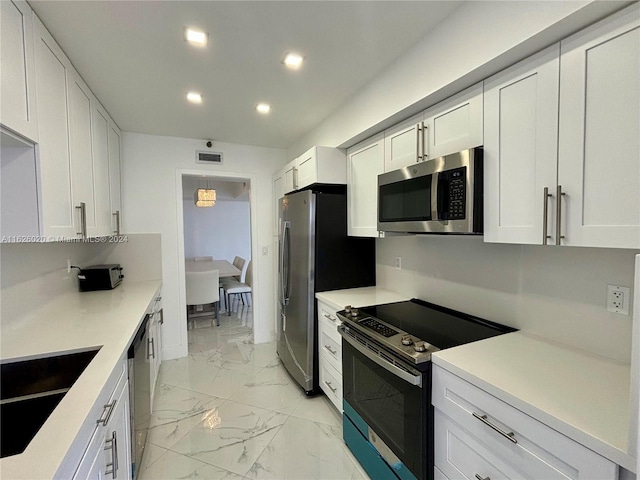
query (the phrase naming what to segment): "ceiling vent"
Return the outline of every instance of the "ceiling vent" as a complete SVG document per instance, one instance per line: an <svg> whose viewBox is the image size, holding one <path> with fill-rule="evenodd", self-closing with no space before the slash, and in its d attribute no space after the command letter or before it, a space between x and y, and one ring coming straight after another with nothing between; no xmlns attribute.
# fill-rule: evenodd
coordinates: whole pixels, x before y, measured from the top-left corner
<svg viewBox="0 0 640 480"><path fill-rule="evenodd" d="M223 156L221 152L216 152L196 151L196 163L215 165L222 165L223 161Z"/></svg>

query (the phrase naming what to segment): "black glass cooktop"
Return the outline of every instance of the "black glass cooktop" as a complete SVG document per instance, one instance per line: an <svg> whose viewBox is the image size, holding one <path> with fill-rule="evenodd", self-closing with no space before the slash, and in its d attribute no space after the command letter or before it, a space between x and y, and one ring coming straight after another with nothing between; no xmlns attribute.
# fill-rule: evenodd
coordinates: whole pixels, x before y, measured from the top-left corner
<svg viewBox="0 0 640 480"><path fill-rule="evenodd" d="M359 308L360 315L367 315L377 318L441 349L448 348L515 331L516 329L492 322L470 315L417 299L406 301Z"/></svg>

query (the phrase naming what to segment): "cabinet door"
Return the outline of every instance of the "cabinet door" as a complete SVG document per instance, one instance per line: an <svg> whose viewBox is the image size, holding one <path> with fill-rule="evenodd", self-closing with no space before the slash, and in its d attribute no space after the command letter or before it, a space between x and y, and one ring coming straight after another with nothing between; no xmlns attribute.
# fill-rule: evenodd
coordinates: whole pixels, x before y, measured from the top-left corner
<svg viewBox="0 0 640 480"><path fill-rule="evenodd" d="M640 26L638 6L635 5L596 24L561 42L561 56L558 184L566 194L562 199L561 244L584 246L640 248Z"/></svg>
<svg viewBox="0 0 640 480"><path fill-rule="evenodd" d="M274 235L278 235L279 215L279 201L284 195L284 172L280 171L275 175L273 177L273 191L274 211L273 215L274 221L274 229L273 231Z"/></svg>
<svg viewBox="0 0 640 480"><path fill-rule="evenodd" d="M347 153L347 204L348 236L373 237L378 237L377 218L377 187L378 175L384 172L384 134L381 133L349 149Z"/></svg>
<svg viewBox="0 0 640 480"><path fill-rule="evenodd" d="M35 79L34 64L32 11L27 3L23 1L1 1L0 6L0 30L2 34L2 41L0 45L0 95L2 99L2 104L0 110L0 123L18 133L33 141L38 141L37 117L35 113L36 104L34 83Z"/></svg>
<svg viewBox="0 0 640 480"><path fill-rule="evenodd" d="M297 182L296 175L297 177L296 164L295 160L285 166L283 175L284 193L289 193L297 189Z"/></svg>
<svg viewBox="0 0 640 480"><path fill-rule="evenodd" d="M92 105L91 94L75 71L67 69L67 80L69 111L69 131L72 195L76 209L82 201L85 205L87 236L98 236L99 232L96 221L96 206L94 184L95 175L92 157L91 116Z"/></svg>
<svg viewBox="0 0 640 480"><path fill-rule="evenodd" d="M422 160L422 153L425 147L423 134L422 113L384 131L384 171L387 172L399 169Z"/></svg>
<svg viewBox="0 0 640 480"><path fill-rule="evenodd" d="M112 222L110 192L109 149L109 131L110 127L107 113L96 105L92 110L92 122L91 126L93 143L92 154L94 178L93 179L95 203L96 227L96 234L102 236L110 235L112 232Z"/></svg>
<svg viewBox="0 0 640 480"><path fill-rule="evenodd" d="M316 149L312 148L306 152L301 156L297 158L297 177L295 187L297 189L303 188L317 182L318 160L316 153Z"/></svg>
<svg viewBox="0 0 640 480"><path fill-rule="evenodd" d="M119 480L128 480L132 479L131 456L130 405L128 383L127 381L124 389L121 391L108 426L105 441L105 454L107 478L116 478Z"/></svg>
<svg viewBox="0 0 640 480"><path fill-rule="evenodd" d="M71 193L71 167L69 151L69 135L68 126L69 118L67 98L67 72L71 67L69 61L41 23L36 18L34 22L36 33L36 90L39 132L39 148L41 180L41 197L43 228L43 234L49 237L75 237L77 231L74 224L73 200Z"/></svg>
<svg viewBox="0 0 640 480"><path fill-rule="evenodd" d="M98 427L94 433L83 457L73 477L73 480L102 480L106 478L105 472L106 461L104 428Z"/></svg>
<svg viewBox="0 0 640 480"><path fill-rule="evenodd" d="M480 83L430 108L424 113L426 128L424 133L428 147L427 159L431 159L470 148L483 145L483 85Z"/></svg>
<svg viewBox="0 0 640 480"><path fill-rule="evenodd" d="M558 128L559 45L557 44L501 72L485 81L484 106L484 241L489 242L543 244L544 205L547 201L549 216L547 220L548 236L553 236L552 215L555 198ZM545 186L554 195L551 199L544 196Z"/></svg>
<svg viewBox="0 0 640 480"><path fill-rule="evenodd" d="M108 148L109 170L109 183L110 191L111 217L112 233L118 236L121 232L122 220L121 191L121 135L120 131L114 123L110 120L108 131Z"/></svg>

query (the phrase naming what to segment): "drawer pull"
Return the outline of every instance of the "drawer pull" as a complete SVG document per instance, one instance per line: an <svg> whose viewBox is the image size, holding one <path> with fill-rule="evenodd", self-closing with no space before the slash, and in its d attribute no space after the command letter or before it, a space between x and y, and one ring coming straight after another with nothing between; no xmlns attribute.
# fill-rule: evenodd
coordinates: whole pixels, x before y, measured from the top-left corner
<svg viewBox="0 0 640 480"><path fill-rule="evenodd" d="M336 393L337 389L338 388L333 388L331 384L331 382L325 381L324 382L329 388L332 392L332 393Z"/></svg>
<svg viewBox="0 0 640 480"><path fill-rule="evenodd" d="M476 472L475 477L478 480L491 480L490 477L482 477L478 474Z"/></svg>
<svg viewBox="0 0 640 480"><path fill-rule="evenodd" d="M337 318L330 315L331 314L323 313L323 316L331 321L335 323L336 319Z"/></svg>
<svg viewBox="0 0 640 480"><path fill-rule="evenodd" d="M504 431L487 420L487 415L480 415L472 411L473 416L509 440L513 443L517 443L517 441L514 437L514 432L508 432L508 433Z"/></svg>
<svg viewBox="0 0 640 480"><path fill-rule="evenodd" d="M325 349L327 349L332 355L336 355L337 351L338 350L333 349L330 345L324 345Z"/></svg>
<svg viewBox="0 0 640 480"><path fill-rule="evenodd" d="M103 406L104 410L103 411L104 419L101 415L101 418L97 420L97 424L101 423L106 426L113 412L116 402L116 400L113 400L112 402Z"/></svg>

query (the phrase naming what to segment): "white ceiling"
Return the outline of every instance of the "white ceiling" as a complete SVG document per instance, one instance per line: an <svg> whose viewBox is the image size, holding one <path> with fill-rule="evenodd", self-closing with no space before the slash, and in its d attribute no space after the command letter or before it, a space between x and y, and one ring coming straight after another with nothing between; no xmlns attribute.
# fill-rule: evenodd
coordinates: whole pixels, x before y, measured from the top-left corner
<svg viewBox="0 0 640 480"><path fill-rule="evenodd" d="M126 131L286 148L320 122L460 5L460 1L92 1L45 1L29 2L85 80L121 128ZM204 49L195 48L183 40L185 26L199 27L209 33L209 45ZM280 62L287 51L297 51L306 58L302 69L294 72L285 68ZM186 103L185 94L192 89L204 94L203 105ZM260 116L253 107L263 101L272 104L271 114Z"/></svg>

